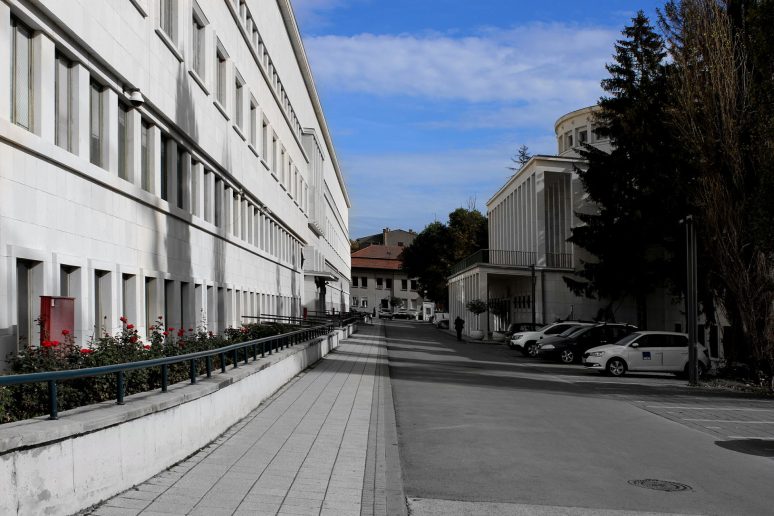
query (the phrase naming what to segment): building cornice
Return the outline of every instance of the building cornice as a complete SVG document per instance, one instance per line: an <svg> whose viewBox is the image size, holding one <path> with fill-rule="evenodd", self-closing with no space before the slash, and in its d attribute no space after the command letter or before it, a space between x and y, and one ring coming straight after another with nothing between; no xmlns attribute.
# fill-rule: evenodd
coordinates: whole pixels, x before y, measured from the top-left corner
<svg viewBox="0 0 774 516"><path fill-rule="evenodd" d="M296 58L313 106L334 170L348 208L352 207L350 199L332 142L332 138L326 122L321 103L316 88L313 77L293 10L289 0L277 0L278 5Z"/></svg>

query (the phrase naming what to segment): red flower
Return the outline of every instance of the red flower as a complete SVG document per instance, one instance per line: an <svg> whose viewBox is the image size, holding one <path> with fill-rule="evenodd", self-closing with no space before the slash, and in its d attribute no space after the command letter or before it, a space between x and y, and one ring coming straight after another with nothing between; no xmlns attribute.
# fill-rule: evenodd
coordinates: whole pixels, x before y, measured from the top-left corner
<svg viewBox="0 0 774 516"><path fill-rule="evenodd" d="M164 336L168 336L169 334L169 332L168 331L164 331L163 334Z"/></svg>
<svg viewBox="0 0 774 516"><path fill-rule="evenodd" d="M41 343L42 347L47 348L53 347L52 346L52 342L46 340Z"/></svg>
<svg viewBox="0 0 774 516"><path fill-rule="evenodd" d="M179 329L178 333L176 334L180 337L184 336L184 332L185 333L183 329Z"/></svg>
<svg viewBox="0 0 774 516"><path fill-rule="evenodd" d="M211 338L213 336L213 332L211 331L208 332L208 333Z"/></svg>
<svg viewBox="0 0 774 516"><path fill-rule="evenodd" d="M56 340L52 341L50 342L52 343L50 343L52 347L56 347L60 345L60 342Z"/></svg>
<svg viewBox="0 0 774 516"><path fill-rule="evenodd" d="M188 329L189 333L190 332L194 330L191 328Z"/></svg>
<svg viewBox="0 0 774 516"><path fill-rule="evenodd" d="M150 350L151 348L152 347L148 344L146 344L142 347L146 350Z"/></svg>
<svg viewBox="0 0 774 516"><path fill-rule="evenodd" d="M156 326L155 325L151 325L149 328L150 331L152 331L156 330Z"/></svg>
<svg viewBox="0 0 774 516"><path fill-rule="evenodd" d="M63 329L61 333L62 333L63 336L66 336L70 334L70 330L67 329Z"/></svg>
<svg viewBox="0 0 774 516"><path fill-rule="evenodd" d="M125 316L121 316L120 319L121 322L123 323L127 323L128 321L128 320Z"/></svg>
<svg viewBox="0 0 774 516"><path fill-rule="evenodd" d="M129 324L125 327L130 330L134 328L134 325L133 324Z"/></svg>
<svg viewBox="0 0 774 516"><path fill-rule="evenodd" d="M168 327L167 330L170 331L170 332L175 330L175 328L173 327Z"/></svg>
<svg viewBox="0 0 774 516"><path fill-rule="evenodd" d="M92 353L93 350L88 348L83 348L79 350L81 351L80 352L85 355Z"/></svg>
<svg viewBox="0 0 774 516"><path fill-rule="evenodd" d="M134 336L131 336L129 340L130 340L131 343L136 343L138 341L138 337L136 335L132 335Z"/></svg>

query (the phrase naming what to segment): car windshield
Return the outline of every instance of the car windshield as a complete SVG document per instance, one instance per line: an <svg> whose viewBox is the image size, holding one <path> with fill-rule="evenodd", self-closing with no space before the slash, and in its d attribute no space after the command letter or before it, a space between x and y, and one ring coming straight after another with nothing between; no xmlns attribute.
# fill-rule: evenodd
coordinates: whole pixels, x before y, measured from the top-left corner
<svg viewBox="0 0 774 516"><path fill-rule="evenodd" d="M637 338L642 335L641 334L636 332L628 335L615 342L611 343L619 346L625 346Z"/></svg>
<svg viewBox="0 0 774 516"><path fill-rule="evenodd" d="M566 330L559 335L565 337L572 337L577 336L583 333L590 328L582 325L581 327L573 327Z"/></svg>

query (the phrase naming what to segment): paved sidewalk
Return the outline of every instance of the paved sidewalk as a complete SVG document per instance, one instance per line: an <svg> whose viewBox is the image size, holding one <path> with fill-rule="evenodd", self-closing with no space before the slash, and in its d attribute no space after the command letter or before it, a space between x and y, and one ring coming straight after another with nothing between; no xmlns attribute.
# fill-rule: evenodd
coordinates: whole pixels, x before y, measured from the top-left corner
<svg viewBox="0 0 774 516"><path fill-rule="evenodd" d="M373 325L360 325L357 332L324 359L298 376L249 415L208 446L172 468L105 502L90 513L96 516L184 514L199 515L328 515L345 516L406 514L406 506L401 484L392 396L387 368L384 327L377 323Z"/></svg>

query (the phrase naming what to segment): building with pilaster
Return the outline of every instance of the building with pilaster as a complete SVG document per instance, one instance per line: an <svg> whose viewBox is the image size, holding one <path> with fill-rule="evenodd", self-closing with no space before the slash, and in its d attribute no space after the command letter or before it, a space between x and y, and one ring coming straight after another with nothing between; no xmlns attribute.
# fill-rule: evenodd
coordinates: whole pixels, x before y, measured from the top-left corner
<svg viewBox="0 0 774 516"><path fill-rule="evenodd" d="M39 340L40 295L74 297L73 335L82 344L96 333L117 331L122 315L144 332L160 315L169 326L186 329L203 326L216 332L267 315L299 316L304 309L348 310L350 269L348 221L350 202L289 0L133 0L84 2L76 0L0 0L0 60L8 73L0 73L0 360L9 352Z"/></svg>
<svg viewBox="0 0 774 516"><path fill-rule="evenodd" d="M621 322L636 323L636 302L631 298L610 306L609 301L575 296L562 279L582 267L582 262L595 260L586 251L567 241L574 226L580 224L577 213L595 209L588 199L576 171L587 166L577 151L578 145L586 143L609 152L611 148L609 139L600 139L594 130L593 106L565 114L555 124L558 151L557 155L535 155L501 187L487 202L489 248L481 250L455 265L448 281L451 320L460 315L465 321L465 331L478 330L489 332L505 329L510 322L532 322L533 312L537 323L548 323L560 319L603 319L612 317ZM647 318L651 329L679 330L685 322L680 308L666 291L656 291L649 297ZM481 299L501 309L476 317L465 309L466 303L473 299Z"/></svg>

